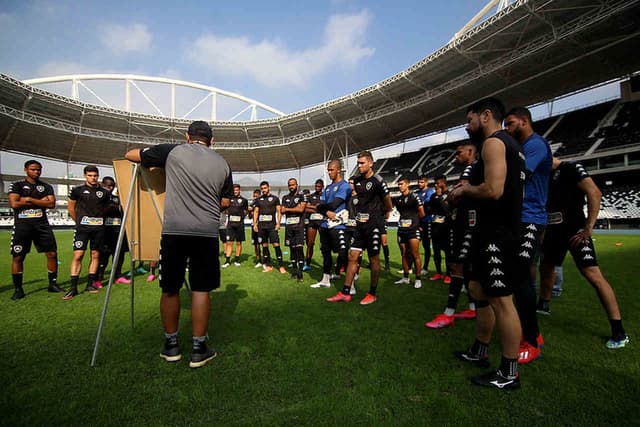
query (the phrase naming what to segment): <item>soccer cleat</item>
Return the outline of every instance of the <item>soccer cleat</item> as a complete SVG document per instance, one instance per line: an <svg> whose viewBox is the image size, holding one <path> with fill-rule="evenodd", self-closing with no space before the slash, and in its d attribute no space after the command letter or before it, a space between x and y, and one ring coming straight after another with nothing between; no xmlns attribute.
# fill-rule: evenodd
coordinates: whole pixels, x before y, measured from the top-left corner
<svg viewBox="0 0 640 427"><path fill-rule="evenodd" d="M360 305L368 305L373 303L377 301L377 297L376 296L369 293L367 293L365 297L360 301Z"/></svg>
<svg viewBox="0 0 640 427"><path fill-rule="evenodd" d="M608 340L605 345L607 349L617 349L625 347L628 343L629 343L630 339L628 335L626 335L620 339L616 339L613 337Z"/></svg>
<svg viewBox="0 0 640 427"><path fill-rule="evenodd" d="M429 280L432 281L441 280L443 277L444 276L440 273L436 273L430 277Z"/></svg>
<svg viewBox="0 0 640 427"><path fill-rule="evenodd" d="M230 265L230 263L226 262L220 266L222 267L220 268L228 268Z"/></svg>
<svg viewBox="0 0 640 427"><path fill-rule="evenodd" d="M327 302L350 302L352 297L350 296L352 295L346 295L341 292L338 292L337 294L332 297L326 299Z"/></svg>
<svg viewBox="0 0 640 427"><path fill-rule="evenodd" d="M22 287L17 287L11 299L12 300L16 301L17 300L22 299L26 296Z"/></svg>
<svg viewBox="0 0 640 427"><path fill-rule="evenodd" d="M425 326L429 328L436 329L444 328L450 326L455 326L455 321L454 316L449 316L443 313L438 315L431 321L425 323Z"/></svg>
<svg viewBox="0 0 640 427"><path fill-rule="evenodd" d="M520 344L518 355L518 364L526 364L530 363L535 360L539 359L541 356L541 352L540 348L533 347L532 345L525 341Z"/></svg>
<svg viewBox="0 0 640 427"><path fill-rule="evenodd" d="M204 342L200 344L193 346L192 351L191 359L189 364L190 368L198 368L204 366L208 362L217 356L217 352L212 347L208 347Z"/></svg>
<svg viewBox="0 0 640 427"><path fill-rule="evenodd" d="M405 284L409 284L410 282L409 278L404 277L394 282L394 284L399 285Z"/></svg>
<svg viewBox="0 0 640 427"><path fill-rule="evenodd" d="M120 284L130 284L131 282L131 280L126 278L127 277L122 276L115 280L115 283Z"/></svg>
<svg viewBox="0 0 640 427"><path fill-rule="evenodd" d="M279 271L281 274L285 274L287 273L287 269L286 271L285 267L281 266L279 269Z"/></svg>
<svg viewBox="0 0 640 427"><path fill-rule="evenodd" d="M84 291L90 293L95 294L99 292L99 291L95 286L91 285L87 285Z"/></svg>
<svg viewBox="0 0 640 427"><path fill-rule="evenodd" d="M472 382L477 385L489 387L495 387L495 388L508 390L509 389L516 389L520 387L519 373L512 377L506 376L499 370L489 372L485 374L478 376L472 378Z"/></svg>
<svg viewBox="0 0 640 427"><path fill-rule="evenodd" d="M477 355L472 353L470 348L464 351L458 351L454 352L454 356L460 360L472 363L482 368L486 368L490 366L488 359L488 357L481 357Z"/></svg>
<svg viewBox="0 0 640 427"><path fill-rule="evenodd" d="M146 280L147 282L151 282L155 280L156 278L157 277L153 274L150 274L147 278Z"/></svg>
<svg viewBox="0 0 640 427"><path fill-rule="evenodd" d="M150 271L146 270L143 266L141 266L137 268L136 272L139 274L146 274Z"/></svg>
<svg viewBox="0 0 640 427"><path fill-rule="evenodd" d="M309 265L304 265L304 266L302 270L306 272L307 271L309 271L313 268Z"/></svg>
<svg viewBox="0 0 640 427"><path fill-rule="evenodd" d="M352 285L350 289L350 295L352 295L352 296L357 294L357 291L355 285Z"/></svg>
<svg viewBox="0 0 640 427"><path fill-rule="evenodd" d="M415 279L414 288L416 289L420 289L422 286L421 280L417 279L416 281Z"/></svg>
<svg viewBox="0 0 640 427"><path fill-rule="evenodd" d="M428 275L428 271L425 269L421 269L420 274L422 276L426 276Z"/></svg>
<svg viewBox="0 0 640 427"><path fill-rule="evenodd" d="M537 306L536 311L539 314L546 315L550 315L550 305L548 302L544 301L540 301Z"/></svg>
<svg viewBox="0 0 640 427"><path fill-rule="evenodd" d="M536 339L538 347L539 348L541 349L544 348L545 345L544 340L541 334L542 333L539 333Z"/></svg>
<svg viewBox="0 0 640 427"><path fill-rule="evenodd" d="M258 268L262 267L262 264L259 262L257 262L254 267L254 268Z"/></svg>
<svg viewBox="0 0 640 427"><path fill-rule="evenodd" d="M48 287L47 291L50 293L55 293L64 292L64 289L60 287L56 284L50 284Z"/></svg>
<svg viewBox="0 0 640 427"><path fill-rule="evenodd" d="M310 287L315 289L320 288L328 288L332 285L330 283L321 281L315 284L310 285Z"/></svg>
<svg viewBox="0 0 640 427"><path fill-rule="evenodd" d="M563 289L561 288L555 288L555 286L552 290L551 295L553 297L559 297L562 295Z"/></svg>
<svg viewBox="0 0 640 427"><path fill-rule="evenodd" d="M66 293L63 297L63 300L70 300L76 296L78 295L78 293L77 289L72 289Z"/></svg>
<svg viewBox="0 0 640 427"><path fill-rule="evenodd" d="M98 280L93 283L93 286L98 289L102 289L103 287L102 282L99 280Z"/></svg>
<svg viewBox="0 0 640 427"><path fill-rule="evenodd" d="M444 284L450 284L451 282L451 277L447 275L445 275L443 281Z"/></svg>
<svg viewBox="0 0 640 427"><path fill-rule="evenodd" d="M476 311L468 308L459 313L455 313L453 316L454 318L467 319L475 319L476 317Z"/></svg>
<svg viewBox="0 0 640 427"><path fill-rule="evenodd" d="M234 266L238 267L241 266L241 263L236 261L235 263L234 261Z"/></svg>
<svg viewBox="0 0 640 427"><path fill-rule="evenodd" d="M263 273L270 272L274 269L273 268L272 266L264 265L263 268Z"/></svg>
<svg viewBox="0 0 640 427"><path fill-rule="evenodd" d="M160 353L160 357L164 359L168 362L176 362L180 360L182 356L180 348L177 342L172 344L169 340L166 340Z"/></svg>

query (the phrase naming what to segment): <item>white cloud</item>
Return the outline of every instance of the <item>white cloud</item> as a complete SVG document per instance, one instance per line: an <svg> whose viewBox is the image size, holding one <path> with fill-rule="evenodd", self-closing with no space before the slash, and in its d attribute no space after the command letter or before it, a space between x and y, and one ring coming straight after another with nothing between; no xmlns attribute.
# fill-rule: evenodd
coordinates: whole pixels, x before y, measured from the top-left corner
<svg viewBox="0 0 640 427"><path fill-rule="evenodd" d="M144 52L149 50L151 46L152 36L148 29L147 25L138 23L134 23L129 25L113 24L107 25L101 28L101 32L100 37L103 45L111 52L118 55L136 52Z"/></svg>
<svg viewBox="0 0 640 427"><path fill-rule="evenodd" d="M353 66L374 53L374 49L364 45L364 37L371 18L370 13L365 10L357 14L349 15L332 15L325 28L322 45L299 51L290 51L280 40L264 40L254 43L247 37L226 37L210 34L199 37L189 55L189 60L197 62L215 72L225 75L247 75L264 86L273 87L293 86L302 87L315 77L334 67L344 65Z"/></svg>

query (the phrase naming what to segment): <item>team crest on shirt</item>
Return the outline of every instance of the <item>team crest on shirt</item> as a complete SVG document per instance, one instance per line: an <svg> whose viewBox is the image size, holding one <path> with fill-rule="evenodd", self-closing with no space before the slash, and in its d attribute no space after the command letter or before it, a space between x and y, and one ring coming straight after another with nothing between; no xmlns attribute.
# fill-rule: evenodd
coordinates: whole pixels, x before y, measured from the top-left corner
<svg viewBox="0 0 640 427"><path fill-rule="evenodd" d="M295 199L294 197L294 203L297 204L298 204L300 199L296 197Z"/></svg>
<svg viewBox="0 0 640 427"><path fill-rule="evenodd" d="M45 191L45 187L42 185L38 185L37 187L36 185L36 190L41 193Z"/></svg>
<svg viewBox="0 0 640 427"><path fill-rule="evenodd" d="M17 245L13 246L13 249L14 253L18 253L22 252L23 248L21 245Z"/></svg>
<svg viewBox="0 0 640 427"><path fill-rule="evenodd" d="M365 186L367 191L371 189L373 184L372 182L367 182L366 186Z"/></svg>
<svg viewBox="0 0 640 427"><path fill-rule="evenodd" d="M358 204L358 199L356 198L353 199L353 204L356 205Z"/></svg>
<svg viewBox="0 0 640 427"><path fill-rule="evenodd" d="M268 201L271 202L273 199L273 197L268 197Z"/></svg>
<svg viewBox="0 0 640 427"><path fill-rule="evenodd" d="M102 198L104 194L102 191L96 191L96 195L98 198Z"/></svg>
<svg viewBox="0 0 640 427"><path fill-rule="evenodd" d="M76 241L74 244L75 248L79 249L83 247L83 242L81 241Z"/></svg>

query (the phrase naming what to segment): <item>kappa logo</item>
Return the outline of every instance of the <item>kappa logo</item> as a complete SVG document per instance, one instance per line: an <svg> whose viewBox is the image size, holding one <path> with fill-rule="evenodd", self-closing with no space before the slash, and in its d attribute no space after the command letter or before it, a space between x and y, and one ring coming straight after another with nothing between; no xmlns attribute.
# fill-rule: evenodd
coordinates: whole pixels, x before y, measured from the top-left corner
<svg viewBox="0 0 640 427"><path fill-rule="evenodd" d="M499 280L494 280L491 285L491 287L498 288L503 288L507 286L502 282L502 281L498 279Z"/></svg>
<svg viewBox="0 0 640 427"><path fill-rule="evenodd" d="M462 245L462 246L466 247L470 247L471 245L472 244L468 241L464 241Z"/></svg>
<svg viewBox="0 0 640 427"><path fill-rule="evenodd" d="M580 250L583 252L590 252L592 251L590 247L589 246L585 246Z"/></svg>
<svg viewBox="0 0 640 427"><path fill-rule="evenodd" d="M24 248L20 245L15 245L13 248L14 253L21 253L23 249Z"/></svg>
<svg viewBox="0 0 640 427"><path fill-rule="evenodd" d="M489 264L502 264L502 262L499 258L495 257L491 257L489 261Z"/></svg>
<svg viewBox="0 0 640 427"><path fill-rule="evenodd" d="M90 194L90 191L89 190L85 190L84 189L83 194Z"/></svg>
<svg viewBox="0 0 640 427"><path fill-rule="evenodd" d="M525 250L518 254L518 255L523 258L528 259L531 257L530 253L527 251Z"/></svg>
<svg viewBox="0 0 640 427"><path fill-rule="evenodd" d="M583 256L583 260L592 260L595 258L592 255L588 254L587 254Z"/></svg>
<svg viewBox="0 0 640 427"><path fill-rule="evenodd" d="M469 251L465 248L463 248L462 250L461 248L461 253L463 254L467 254L468 252Z"/></svg>
<svg viewBox="0 0 640 427"><path fill-rule="evenodd" d="M78 248L79 249L83 247L83 242L81 241L76 241L74 244L75 248Z"/></svg>
<svg viewBox="0 0 640 427"><path fill-rule="evenodd" d="M527 233L524 237L532 240L535 239L535 235L533 233L529 232L530 233Z"/></svg>
<svg viewBox="0 0 640 427"><path fill-rule="evenodd" d="M500 250L495 244L491 244L487 247L487 251L490 252L500 252Z"/></svg>
<svg viewBox="0 0 640 427"><path fill-rule="evenodd" d="M533 248L533 245L528 241L526 241L522 243L522 247L525 247L531 249Z"/></svg>
<svg viewBox="0 0 640 427"><path fill-rule="evenodd" d="M373 184L372 182L367 182L367 183L365 187L367 191L371 189Z"/></svg>
<svg viewBox="0 0 640 427"><path fill-rule="evenodd" d="M379 250L379 248L376 244L376 246L372 246L374 247L372 248L374 251Z"/></svg>
<svg viewBox="0 0 640 427"><path fill-rule="evenodd" d="M495 276L504 275L504 274L500 269L496 268L495 268L490 272L490 276Z"/></svg>
<svg viewBox="0 0 640 427"><path fill-rule="evenodd" d="M526 229L534 231L537 231L537 227L533 224L529 224L526 228Z"/></svg>
<svg viewBox="0 0 640 427"><path fill-rule="evenodd" d="M469 234L465 234L464 238L467 239L471 239L472 237L472 235L468 233Z"/></svg>
<svg viewBox="0 0 640 427"><path fill-rule="evenodd" d="M38 185L37 187L36 185L36 190L41 193L45 191L45 187L42 185Z"/></svg>

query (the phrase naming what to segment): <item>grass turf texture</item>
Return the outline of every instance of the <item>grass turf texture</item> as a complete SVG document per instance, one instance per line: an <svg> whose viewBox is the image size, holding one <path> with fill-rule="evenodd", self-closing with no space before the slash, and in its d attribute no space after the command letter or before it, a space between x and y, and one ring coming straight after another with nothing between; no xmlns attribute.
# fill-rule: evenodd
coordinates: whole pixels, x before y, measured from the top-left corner
<svg viewBox="0 0 640 427"><path fill-rule="evenodd" d="M222 288L212 293L212 315L209 334L220 355L202 369L189 370L190 332L189 298L183 290L180 337L184 359L172 365L158 357L163 338L158 309L160 291L156 282L147 284L144 276L135 276L135 329L130 328L130 291L128 285L114 285L95 368L88 367L106 291L95 295L83 293L69 302L48 292L44 255L33 252L25 260L25 300L11 301L10 255L4 255L0 270L0 370L2 425L472 425L513 425L520 420L536 425L634 425L640 404L640 359L637 353L640 313L639 266L640 236L596 235L596 247L602 268L616 291L631 344L614 352L603 347L611 328L593 290L580 276L569 258L565 264L564 294L551 302L552 316L539 318L546 345L541 359L521 368L522 389L511 393L471 385L468 377L484 372L454 359L451 352L465 348L473 341L474 321L458 320L456 329L428 330L422 324L444 309L448 286L426 280L419 291L408 285L393 285L400 265L394 230L389 235L393 271L381 274L378 303L364 307L357 303L368 287L369 273L365 268L359 282L357 298L349 303L328 304L323 299L334 294L343 281L335 282L335 289L309 289L321 276L317 246L313 268L301 285L279 272L264 273L254 268L253 249L245 244L242 266L222 270ZM56 231L60 252L59 284L68 287L72 232ZM500 360L497 335L489 351L494 366ZM9 248L10 232L0 232L0 247ZM84 288L88 262L85 258L80 289ZM464 309L467 301L463 294L458 309Z"/></svg>

